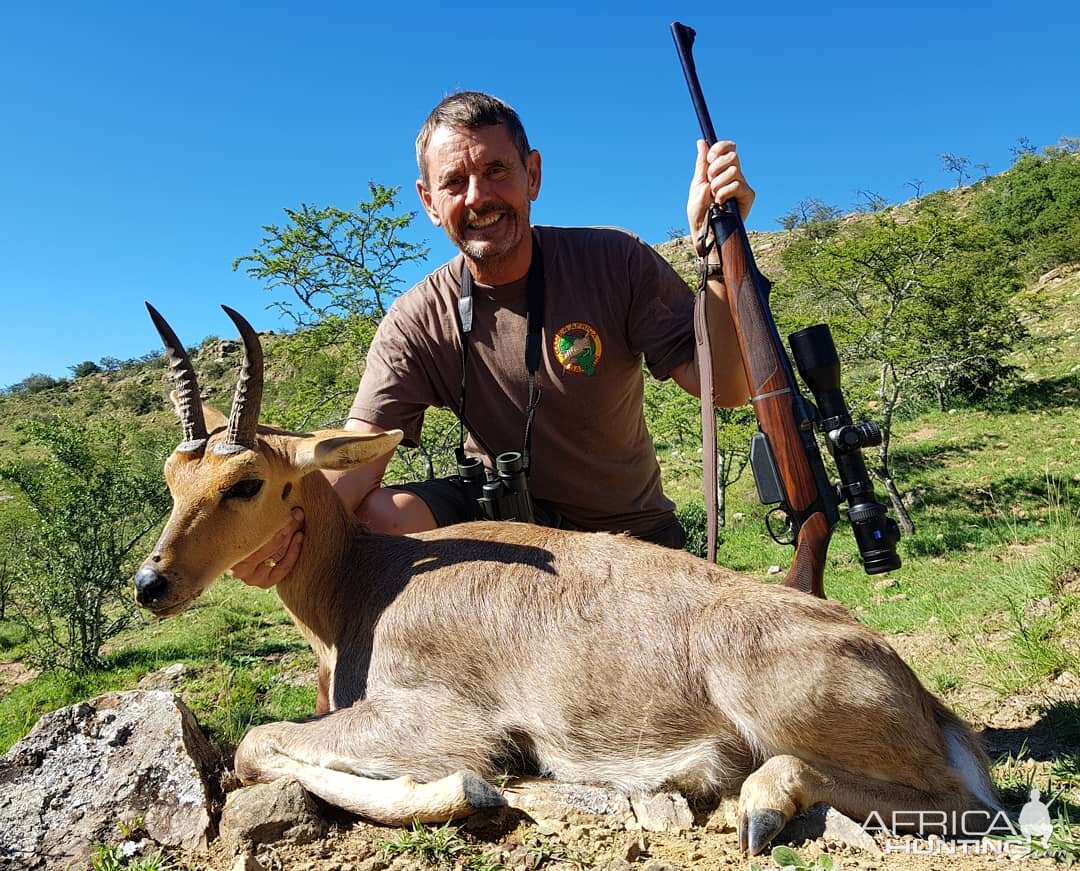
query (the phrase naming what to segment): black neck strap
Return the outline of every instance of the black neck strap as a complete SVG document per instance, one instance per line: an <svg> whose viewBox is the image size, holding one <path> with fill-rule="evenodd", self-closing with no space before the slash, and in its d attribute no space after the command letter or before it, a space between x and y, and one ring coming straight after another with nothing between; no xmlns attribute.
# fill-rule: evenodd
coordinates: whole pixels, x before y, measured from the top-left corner
<svg viewBox="0 0 1080 871"><path fill-rule="evenodd" d="M525 470L529 469L533 417L540 399L540 389L536 379L542 352L542 329L544 313L544 271L542 254L536 234L533 232L531 257L527 280L527 329L524 358L528 381L529 391L523 446L523 463ZM463 262L461 276L461 289L458 304L458 324L461 337L461 384L458 414L459 424L459 443L456 453L459 464L464 460L465 422L464 414L466 394L466 369L468 346L468 337L472 327L474 281L467 264Z"/></svg>

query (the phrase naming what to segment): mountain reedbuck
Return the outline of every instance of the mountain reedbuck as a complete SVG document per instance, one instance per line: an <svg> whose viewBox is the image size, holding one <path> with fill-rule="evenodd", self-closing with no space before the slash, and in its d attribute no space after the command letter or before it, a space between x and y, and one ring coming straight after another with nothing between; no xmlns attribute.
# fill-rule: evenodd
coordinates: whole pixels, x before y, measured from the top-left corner
<svg viewBox="0 0 1080 871"><path fill-rule="evenodd" d="M164 466L175 507L158 543L135 577L138 603L162 618L183 611L224 571L271 538L298 505L307 513L306 538L300 559L276 591L329 677L329 713L306 721L267 724L249 730L236 751L236 772L245 783L294 776L315 796L386 825L443 821L504 801L488 780L515 762L559 780L608 783L632 795L670 787L694 795L740 790L740 842L752 853L761 852L794 814L823 801L861 822L874 812L887 821L895 810L921 810L952 819L961 812L996 808L984 756L970 729L929 692L880 635L856 622L841 605L744 577L690 555L615 535L570 532L518 523L470 523L402 537L373 534L347 514L320 470L349 468L393 451L402 433L363 435L341 430L294 434L257 423L262 389L262 353L258 336L241 316L226 308L241 333L247 354L229 419L201 405L193 365L168 324L151 308L177 384L173 397L182 422L183 440Z"/></svg>

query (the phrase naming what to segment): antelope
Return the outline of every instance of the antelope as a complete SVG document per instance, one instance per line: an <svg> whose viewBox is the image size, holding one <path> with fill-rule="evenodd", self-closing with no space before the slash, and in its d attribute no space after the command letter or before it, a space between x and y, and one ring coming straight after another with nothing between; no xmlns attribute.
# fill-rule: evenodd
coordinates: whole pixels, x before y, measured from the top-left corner
<svg viewBox="0 0 1080 871"><path fill-rule="evenodd" d="M573 532L518 523L473 522L404 537L375 534L347 515L321 471L366 463L396 448L402 432L364 435L338 429L300 435L257 423L264 379L259 336L237 312L225 309L240 331L246 354L229 418L201 404L193 364L171 328L148 303L177 385L173 395L184 437L164 467L174 509L152 553L134 576L137 602L161 618L182 612L229 567L270 539L299 505L307 516L306 539L300 560L275 590L329 678L329 713L304 720L261 725L248 731L235 752L235 772L244 783L294 777L310 792L353 813L387 825L446 821L506 801L490 780L515 761L561 781L604 782L632 795L669 788L697 797L739 791L739 844L753 855L764 850L792 816L821 801L858 820L916 809L948 816L997 808L984 754L970 728L934 697L880 635L857 622L843 606L782 587L764 584L693 556L617 535Z"/></svg>

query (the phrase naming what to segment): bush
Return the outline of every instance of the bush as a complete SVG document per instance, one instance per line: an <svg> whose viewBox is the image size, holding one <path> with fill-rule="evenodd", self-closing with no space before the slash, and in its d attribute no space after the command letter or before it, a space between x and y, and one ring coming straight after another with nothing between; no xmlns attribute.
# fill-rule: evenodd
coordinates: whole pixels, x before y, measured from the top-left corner
<svg viewBox="0 0 1080 871"><path fill-rule="evenodd" d="M676 508L676 516L683 527L686 534L686 541L685 550L699 557L705 557L707 548L707 513L703 503L692 502Z"/></svg>
<svg viewBox="0 0 1080 871"><path fill-rule="evenodd" d="M976 203L977 214L1014 247L1025 271L1030 275L1038 275L1061 263L1080 260L1080 156L1063 149L1048 149L1045 156L1023 155L1010 170L998 177Z"/></svg>
<svg viewBox="0 0 1080 871"><path fill-rule="evenodd" d="M43 373L34 373L8 388L9 392L13 393L36 394L53 388L66 386L68 382L64 379L57 379Z"/></svg>
<svg viewBox="0 0 1080 871"><path fill-rule="evenodd" d="M101 372L102 370L100 366L92 361L87 360L68 368L72 373L73 377L77 379Z"/></svg>
<svg viewBox="0 0 1080 871"><path fill-rule="evenodd" d="M141 384L132 384L123 386L120 395L120 406L140 416L165 407L165 400L160 391Z"/></svg>
<svg viewBox="0 0 1080 871"><path fill-rule="evenodd" d="M101 667L101 645L126 627L134 613L129 583L139 555L134 548L166 515L170 500L159 469L165 451L155 445L141 448L119 421L68 423L56 417L46 422L31 422L24 429L29 441L46 450L44 460L0 465L0 479L14 483L29 508L23 556L13 567L18 590L19 620L27 627L28 660L42 668L65 668L78 673Z"/></svg>

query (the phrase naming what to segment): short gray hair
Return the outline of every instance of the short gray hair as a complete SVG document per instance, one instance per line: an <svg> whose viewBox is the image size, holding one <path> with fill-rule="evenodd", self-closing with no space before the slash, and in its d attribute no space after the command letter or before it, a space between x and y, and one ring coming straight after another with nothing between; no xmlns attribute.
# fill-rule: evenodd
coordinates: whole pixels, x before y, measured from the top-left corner
<svg viewBox="0 0 1080 871"><path fill-rule="evenodd" d="M498 98L481 92L463 91L446 96L430 113L416 140L416 157L421 181L426 188L429 183L426 162L426 153L431 137L438 126L458 127L468 129L504 125L521 158L523 165L527 164L527 160L531 150L524 128L516 111L506 103Z"/></svg>

